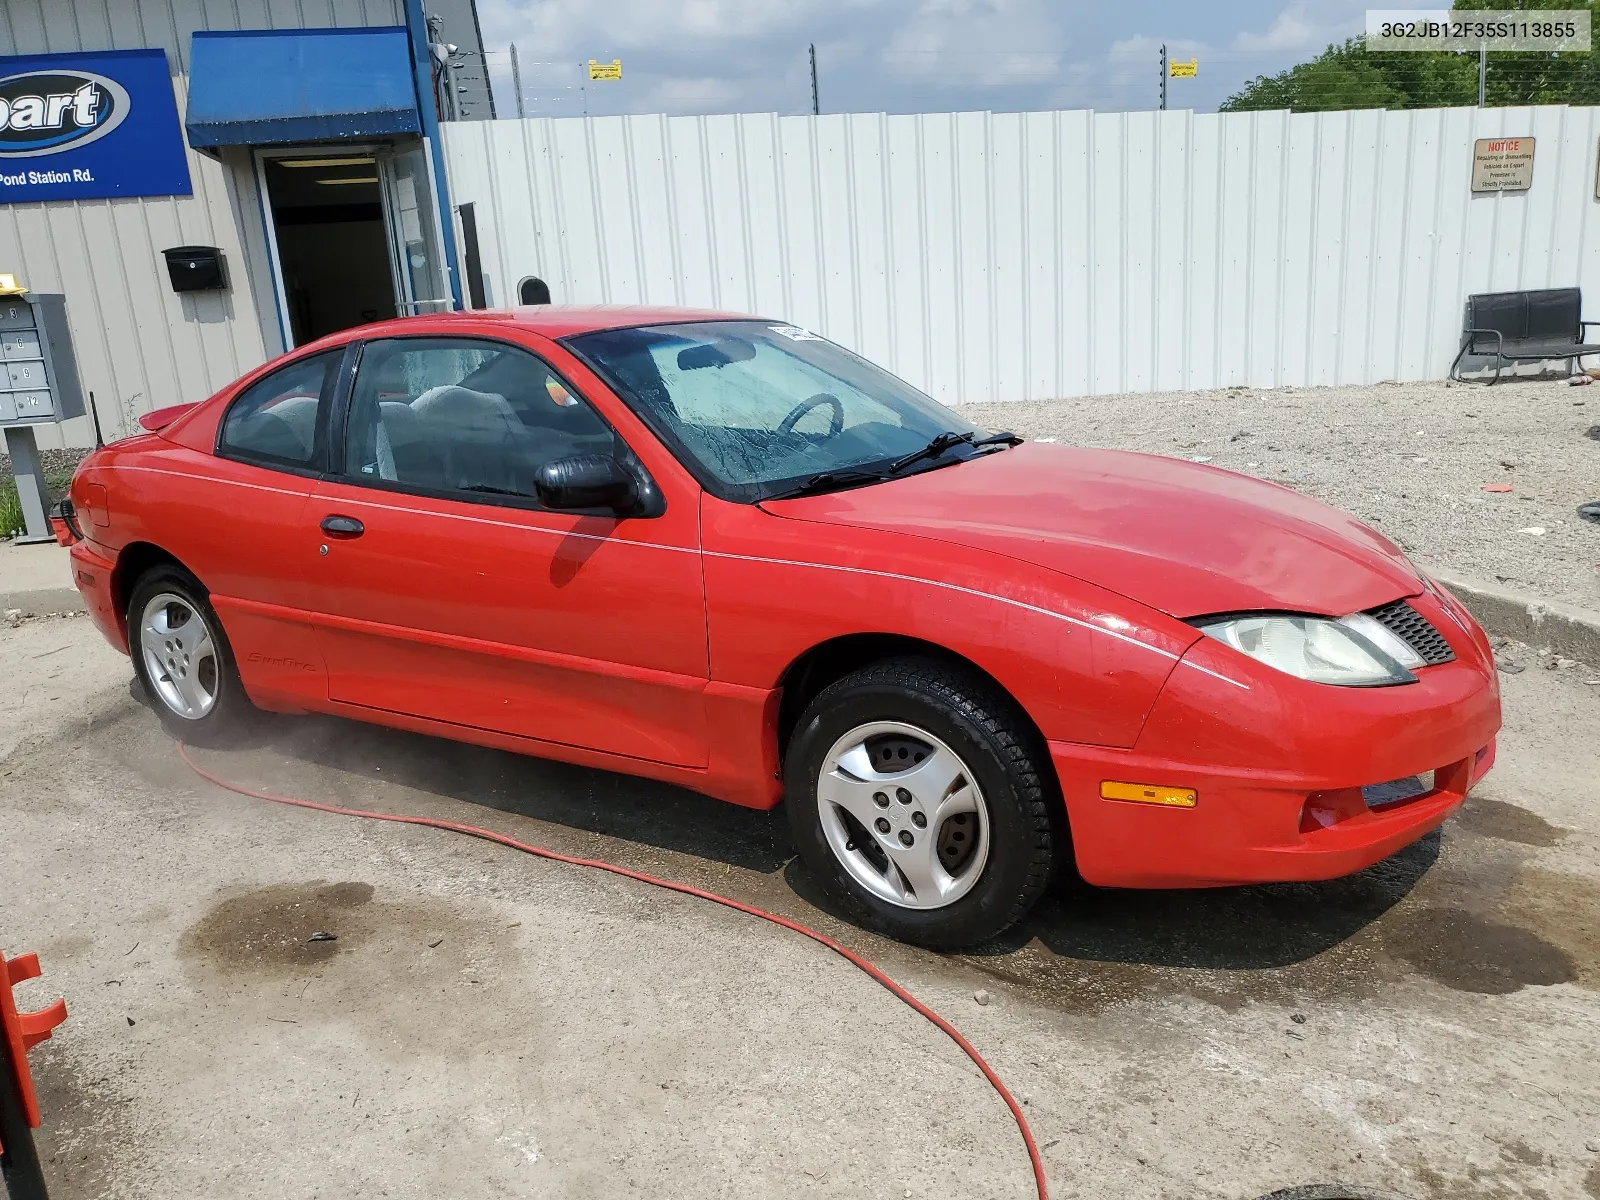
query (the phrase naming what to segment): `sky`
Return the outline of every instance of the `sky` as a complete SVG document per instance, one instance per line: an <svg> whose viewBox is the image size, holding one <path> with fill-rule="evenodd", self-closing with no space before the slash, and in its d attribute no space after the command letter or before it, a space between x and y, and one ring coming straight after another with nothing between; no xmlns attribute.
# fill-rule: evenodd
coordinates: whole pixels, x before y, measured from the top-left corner
<svg viewBox="0 0 1600 1200"><path fill-rule="evenodd" d="M1168 107L1210 111L1252 77L1284 69L1319 53L1328 43L1361 33L1366 5L1345 0L820 0L477 0L500 115L513 114L508 46L517 44L527 115L642 113L810 112L811 101L807 46L816 44L822 112L1007 111L1084 108L1108 111L1158 107L1160 46L1175 60L1199 59L1197 78L1169 80ZM623 60L622 81L587 83L580 63Z"/></svg>

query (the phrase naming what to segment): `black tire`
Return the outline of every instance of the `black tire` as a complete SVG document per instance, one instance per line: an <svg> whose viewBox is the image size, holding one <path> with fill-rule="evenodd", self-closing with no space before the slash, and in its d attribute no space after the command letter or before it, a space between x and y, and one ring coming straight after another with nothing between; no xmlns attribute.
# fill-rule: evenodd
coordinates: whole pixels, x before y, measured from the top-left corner
<svg viewBox="0 0 1600 1200"><path fill-rule="evenodd" d="M794 841L804 861L829 896L863 925L900 940L937 949L955 949L993 938L1022 918L1049 884L1059 844L1051 807L1062 804L1044 743L1015 703L992 682L964 665L926 657L906 657L878 661L830 685L817 695L799 721L785 757L786 805ZM819 777L830 752L845 735L876 722L899 722L931 734L963 760L981 790L988 817L988 856L964 895L942 907L910 909L874 894L847 870L829 840L818 805ZM881 848L870 851L888 862Z"/></svg>
<svg viewBox="0 0 1600 1200"><path fill-rule="evenodd" d="M203 586L194 576L174 563L154 566L138 579L131 591L126 615L129 647L135 673L150 703L170 735L198 746L229 740L252 726L259 714L245 693L227 637ZM212 644L212 665L186 663L180 654L171 658L173 670L154 678L146 650L145 614L148 607L163 594L177 598L182 604L169 607L172 613L181 613L183 605L193 617L181 617L180 630L194 617L202 621ZM193 665L196 679L212 698L202 716L184 716L169 698L178 671L186 671ZM166 655L167 646L153 648L158 655Z"/></svg>

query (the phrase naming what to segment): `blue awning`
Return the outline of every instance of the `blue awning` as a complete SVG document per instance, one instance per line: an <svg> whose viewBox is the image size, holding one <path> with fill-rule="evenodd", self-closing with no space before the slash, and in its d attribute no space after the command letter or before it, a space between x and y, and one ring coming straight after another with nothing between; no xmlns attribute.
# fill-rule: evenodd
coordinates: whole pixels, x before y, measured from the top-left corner
<svg viewBox="0 0 1600 1200"><path fill-rule="evenodd" d="M189 144L197 150L233 145L264 145L421 132L408 35L404 26L193 33L186 127Z"/></svg>

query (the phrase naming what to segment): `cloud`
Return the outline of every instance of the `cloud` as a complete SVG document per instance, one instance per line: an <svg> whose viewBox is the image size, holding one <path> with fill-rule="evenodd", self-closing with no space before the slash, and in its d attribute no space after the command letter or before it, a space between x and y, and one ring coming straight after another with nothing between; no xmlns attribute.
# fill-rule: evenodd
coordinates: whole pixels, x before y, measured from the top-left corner
<svg viewBox="0 0 1600 1200"><path fill-rule="evenodd" d="M1361 29L1361 0L1224 0L1196 7L1192 0L1149 0L1137 6L1081 0L581 0L477 0L491 71L503 109L510 92L508 44L518 44L529 110L543 115L577 115L586 99L589 112L806 112L811 108L807 44L817 46L822 111L917 112L1067 108L1153 109L1159 96L1158 51L1163 41L1174 59L1200 58L1200 76L1168 88L1174 107L1210 108L1254 74L1282 69ZM623 58L624 81L587 85L580 62Z"/></svg>
<svg viewBox="0 0 1600 1200"><path fill-rule="evenodd" d="M887 73L900 81L924 81L946 87L957 81L975 87L1008 87L1058 78L1062 67L1062 34L1055 16L1059 10L1039 0L924 0L909 20L895 31L879 54Z"/></svg>
<svg viewBox="0 0 1600 1200"><path fill-rule="evenodd" d="M793 8L770 0L685 0L680 4L664 4L650 0L612 0L605 4L583 4L560 0L509 1L480 4L479 11L486 41L495 44L520 39L539 47L575 49L581 41L593 43L596 56L617 48L642 48L677 42L729 42L764 36L792 16Z"/></svg>
<svg viewBox="0 0 1600 1200"><path fill-rule="evenodd" d="M812 41L833 70L860 57L874 39L885 38L894 0L687 0L673 5L654 0L611 0L603 5L574 0L479 0L479 9L493 77L502 95L509 90L509 60L504 47L517 43L525 81L544 101L537 110L548 115L572 115L583 98L585 81L577 65L589 58L624 60L624 81L586 87L589 112L647 112L808 111L811 103L806 48Z"/></svg>
<svg viewBox="0 0 1600 1200"><path fill-rule="evenodd" d="M1265 33L1239 32L1232 41L1236 51L1259 53L1318 53L1329 44L1360 33L1364 25L1361 14L1365 11L1348 0L1322 0L1314 7L1306 0L1292 0L1276 17Z"/></svg>

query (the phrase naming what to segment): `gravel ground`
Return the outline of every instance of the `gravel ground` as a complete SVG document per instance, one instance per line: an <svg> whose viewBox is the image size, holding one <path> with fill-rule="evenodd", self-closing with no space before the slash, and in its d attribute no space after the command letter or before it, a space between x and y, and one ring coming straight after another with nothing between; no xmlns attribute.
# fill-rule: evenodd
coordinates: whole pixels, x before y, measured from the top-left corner
<svg viewBox="0 0 1600 1200"><path fill-rule="evenodd" d="M69 448L67 449L40 449L39 456L44 469L47 475L74 472L77 466L91 451L86 448ZM0 476L10 477L11 472L11 460L8 454L0 453Z"/></svg>
<svg viewBox="0 0 1600 1200"><path fill-rule="evenodd" d="M1239 388L1199 392L1081 397L1054 401L967 406L962 414L991 429L1012 429L1026 437L1179 456L1277 481L1355 513L1424 561L1551 599L1600 610L1600 526L1578 519L1576 506L1600 498L1600 441L1585 435L1593 427L1600 438L1600 387L1573 388L1564 380L1536 380L1488 386L1435 383L1380 384L1356 387L1267 390ZM1511 486L1507 493L1484 492L1487 484Z"/></svg>

